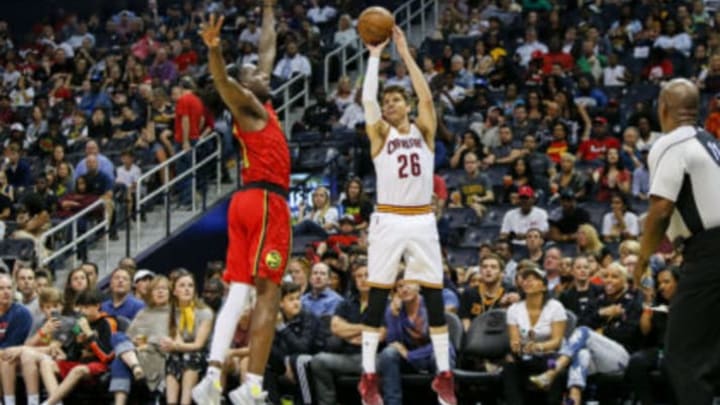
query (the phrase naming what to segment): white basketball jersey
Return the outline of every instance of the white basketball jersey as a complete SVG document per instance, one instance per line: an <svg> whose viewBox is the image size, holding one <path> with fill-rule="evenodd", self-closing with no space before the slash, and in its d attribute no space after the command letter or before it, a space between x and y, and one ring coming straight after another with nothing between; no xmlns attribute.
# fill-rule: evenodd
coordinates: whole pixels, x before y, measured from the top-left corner
<svg viewBox="0 0 720 405"><path fill-rule="evenodd" d="M373 158L376 175L376 191L378 204L400 206L419 206L431 204L433 189L434 155L426 143L420 131L415 125L411 123L409 134L400 134L396 128L391 127L384 146L377 156Z"/></svg>

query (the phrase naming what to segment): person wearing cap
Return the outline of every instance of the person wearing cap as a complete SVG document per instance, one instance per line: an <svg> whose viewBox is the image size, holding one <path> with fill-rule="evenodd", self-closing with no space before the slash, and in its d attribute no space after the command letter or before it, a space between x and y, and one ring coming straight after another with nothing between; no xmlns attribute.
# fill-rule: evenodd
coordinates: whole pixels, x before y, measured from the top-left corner
<svg viewBox="0 0 720 405"><path fill-rule="evenodd" d="M144 301L147 294L147 290L149 285L155 276L155 273L149 270L145 269L140 269L134 274L133 279L133 284L134 296L138 299Z"/></svg>
<svg viewBox="0 0 720 405"><path fill-rule="evenodd" d="M619 141L616 137L608 136L608 121L605 117L597 116L592 120L592 125L591 138L583 140L577 152L577 158L582 161L589 162L595 161L600 159L606 154L608 149L614 148L619 150L621 146Z"/></svg>
<svg viewBox="0 0 720 405"><path fill-rule="evenodd" d="M585 209L578 207L575 194L571 188L566 188L560 191L560 200L561 206L554 209L550 212L549 217L550 232L548 236L552 241L559 242L570 243L575 241L577 230L582 223L591 223L590 215Z"/></svg>
<svg viewBox="0 0 720 405"><path fill-rule="evenodd" d="M597 306L589 326L579 326L563 344L554 367L529 379L542 389L564 379L556 377L565 370L568 370L567 386L569 390L569 397L576 404L582 404L582 393L586 386L588 376L597 373L622 376L629 362L631 352L638 347L640 335L639 323L642 310L642 300L640 295L628 288L629 275L625 267L615 261L608 267L603 293L599 294Z"/></svg>
<svg viewBox="0 0 720 405"><path fill-rule="evenodd" d="M544 209L534 206L535 200L535 194L533 188L529 186L521 186L518 191L519 203L520 207L509 210L505 215L503 219L500 231L500 239L510 239L514 244L525 245L525 235L530 228L537 228L545 235L548 231L548 217L547 213Z"/></svg>
<svg viewBox="0 0 720 405"><path fill-rule="evenodd" d="M347 214L340 218L338 225L338 233L330 235L327 240L320 244L317 249L318 254L323 255L328 249L337 250L335 249L343 250L359 242L358 234L354 231L355 223L355 216Z"/></svg>
<svg viewBox="0 0 720 405"><path fill-rule="evenodd" d="M525 403L525 388L528 377L534 373L546 369L548 358L559 350L564 339L568 313L560 302L550 297L545 272L533 264L526 265L523 263L519 275L519 286L524 296L523 300L511 305L507 312L507 323L511 352L510 356L503 365L503 386L506 404L521 405ZM548 384L547 403L560 404L562 399L562 378Z"/></svg>

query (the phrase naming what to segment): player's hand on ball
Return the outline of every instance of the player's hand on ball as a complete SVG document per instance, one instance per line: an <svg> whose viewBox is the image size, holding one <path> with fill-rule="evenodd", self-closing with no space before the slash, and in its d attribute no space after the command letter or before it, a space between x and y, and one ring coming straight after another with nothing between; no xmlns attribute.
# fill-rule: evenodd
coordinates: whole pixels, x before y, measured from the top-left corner
<svg viewBox="0 0 720 405"><path fill-rule="evenodd" d="M210 48L214 48L220 46L220 33L224 20L224 16L221 15L219 18L216 18L215 14L211 14L208 21L201 24L199 33L202 38L204 43Z"/></svg>
<svg viewBox="0 0 720 405"><path fill-rule="evenodd" d="M366 48L369 50L371 56L375 56L379 57L384 49L388 44L390 42L390 38L387 39L381 43L376 45L365 43Z"/></svg>
<svg viewBox="0 0 720 405"><path fill-rule="evenodd" d="M393 40L397 48L398 53L402 55L409 51L408 44L405 35L403 31L399 26L395 25L393 28Z"/></svg>

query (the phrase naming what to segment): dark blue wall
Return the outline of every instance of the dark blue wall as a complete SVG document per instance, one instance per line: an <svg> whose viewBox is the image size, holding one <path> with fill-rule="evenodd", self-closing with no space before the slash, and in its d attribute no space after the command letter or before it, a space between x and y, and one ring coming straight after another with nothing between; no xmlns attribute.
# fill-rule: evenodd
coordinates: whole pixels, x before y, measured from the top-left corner
<svg viewBox="0 0 720 405"><path fill-rule="evenodd" d="M137 259L139 268L146 268L156 272L166 274L177 267L183 267L196 274L196 280L200 282L209 261L220 260L224 261L228 242L227 233L227 214L230 198L229 196L207 209L200 217L178 230L170 237L147 249Z"/></svg>

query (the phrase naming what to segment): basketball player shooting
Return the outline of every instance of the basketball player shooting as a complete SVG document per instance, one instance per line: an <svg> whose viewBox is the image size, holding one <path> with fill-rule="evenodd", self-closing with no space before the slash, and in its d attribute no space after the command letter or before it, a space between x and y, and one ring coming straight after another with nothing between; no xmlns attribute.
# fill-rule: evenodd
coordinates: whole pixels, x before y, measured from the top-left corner
<svg viewBox="0 0 720 405"><path fill-rule="evenodd" d="M411 54L403 31L395 25L391 34L398 53L408 69L413 87L418 99L418 116L414 123L410 122L409 115L411 108L408 95L401 86L387 86L382 93L382 113L377 99L379 58L389 39L379 45L366 45L370 53L362 94L362 101L365 112L366 127L377 178L377 208L371 218L368 237L369 301L362 339L362 359L363 373L358 390L365 405L382 404L376 372L376 356L381 326L390 290L394 285L401 257L406 261L405 279L420 284L427 309L429 328L438 372L431 386L443 405L456 405L453 377L449 367L450 348L442 295L443 280L441 254L435 218L430 206L433 189L434 145L436 117L430 88Z"/></svg>
<svg viewBox="0 0 720 405"><path fill-rule="evenodd" d="M229 393L230 401L236 405L264 404L267 393L262 391L263 377L273 340L278 310L279 287L287 262L290 246L290 214L287 203L290 173L290 159L286 139L271 103L269 80L275 57L276 47L274 0L264 0L258 66L248 65L241 66L239 81L228 77L222 55L220 35L224 17L211 16L207 24L203 24L200 34L209 50L209 68L216 88L234 119L234 134L242 146L242 188L233 195L228 212L228 231L229 241L224 279L229 283L229 291L226 301L217 316L211 344L207 374L192 392L192 399L199 404L219 404L222 391L220 380L221 368L238 322L248 302L251 287L257 290L257 302L251 315L249 369L245 380L239 388Z"/></svg>

